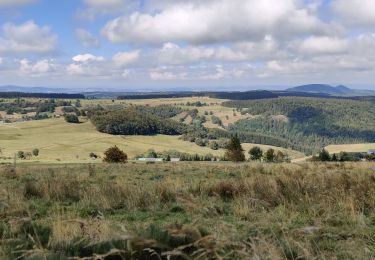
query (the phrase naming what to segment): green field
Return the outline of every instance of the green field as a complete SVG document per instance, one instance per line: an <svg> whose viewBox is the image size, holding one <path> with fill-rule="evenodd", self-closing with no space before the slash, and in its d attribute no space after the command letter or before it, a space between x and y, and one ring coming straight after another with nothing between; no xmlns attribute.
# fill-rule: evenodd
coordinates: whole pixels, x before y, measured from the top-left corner
<svg viewBox="0 0 375 260"><path fill-rule="evenodd" d="M125 151L130 158L143 153L150 149L154 149L158 152L168 151L172 149L187 153L204 155L210 153L214 155L221 156L225 153L223 150L214 151L206 147L200 147L193 143L187 142L180 140L178 136L168 136L164 135L150 136L116 136L100 133L94 128L90 122L86 122L79 124L68 124L62 119L50 119L46 120L32 121L0 125L0 147L2 152L0 162L12 162L15 154L19 151L31 151L35 148L40 149L40 155L29 160L24 160L21 162L65 163L94 162L100 162L101 160L93 160L88 157L91 152L102 155L105 150L111 146L116 145ZM304 156L298 152L274 147L275 149L285 151L293 158ZM244 144L244 149L249 150L253 145L251 144ZM267 149L271 146L264 146L260 145L263 149Z"/></svg>

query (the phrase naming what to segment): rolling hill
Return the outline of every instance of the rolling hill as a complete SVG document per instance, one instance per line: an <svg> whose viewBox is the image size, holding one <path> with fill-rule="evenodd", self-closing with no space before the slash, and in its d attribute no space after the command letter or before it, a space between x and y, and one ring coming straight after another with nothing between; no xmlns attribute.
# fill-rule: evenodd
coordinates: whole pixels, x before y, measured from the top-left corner
<svg viewBox="0 0 375 260"><path fill-rule="evenodd" d="M321 93L333 95L346 96L354 96L371 95L375 95L375 91L369 90L362 90L352 89L342 85L337 86L333 86L326 84L309 84L307 85L303 85L287 89L286 91L291 92L295 92L316 93Z"/></svg>

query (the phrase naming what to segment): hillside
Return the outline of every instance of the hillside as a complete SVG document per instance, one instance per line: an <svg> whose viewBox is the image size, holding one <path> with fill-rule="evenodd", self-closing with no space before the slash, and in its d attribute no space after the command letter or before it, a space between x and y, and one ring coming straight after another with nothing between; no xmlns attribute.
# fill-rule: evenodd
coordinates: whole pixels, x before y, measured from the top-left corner
<svg viewBox="0 0 375 260"><path fill-rule="evenodd" d="M375 115L373 111L374 104L366 101L361 101L330 99L284 97L279 99L250 101L229 101L224 103L225 106L232 107L239 109L242 113L246 113L259 116L253 119L240 120L231 125L230 131L238 131L255 132L261 134L268 134L286 141L290 143L291 147L308 153L315 152L328 145L333 144L375 142Z"/></svg>
<svg viewBox="0 0 375 260"><path fill-rule="evenodd" d="M295 92L316 93L320 93L333 95L344 96L360 96L371 95L375 95L375 91L367 90L362 90L352 89L342 85L337 86L333 86L325 84L308 84L287 89L286 91L291 92Z"/></svg>

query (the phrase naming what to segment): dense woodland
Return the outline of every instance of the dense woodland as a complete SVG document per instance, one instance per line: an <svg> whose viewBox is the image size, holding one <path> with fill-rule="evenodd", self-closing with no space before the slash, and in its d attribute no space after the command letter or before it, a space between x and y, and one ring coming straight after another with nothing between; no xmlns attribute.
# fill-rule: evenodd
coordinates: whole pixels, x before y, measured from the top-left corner
<svg viewBox="0 0 375 260"><path fill-rule="evenodd" d="M176 135L180 135L186 131L186 126L181 123L168 119L163 119L159 117L130 108L123 109L125 110L109 111L98 111L91 114L90 117L91 122L95 125L98 131L105 133L116 135L153 135L157 134Z"/></svg>
<svg viewBox="0 0 375 260"><path fill-rule="evenodd" d="M276 99L256 101L229 101L224 103L225 106L238 108L243 113L248 113L254 115L261 115L253 119L241 120L237 122L229 127L229 131L241 131L252 132L272 136L293 148L309 153L317 151L328 144L345 143L375 142L375 121L374 104L369 101L360 101L348 100L286 97ZM280 118L279 115L287 116Z"/></svg>

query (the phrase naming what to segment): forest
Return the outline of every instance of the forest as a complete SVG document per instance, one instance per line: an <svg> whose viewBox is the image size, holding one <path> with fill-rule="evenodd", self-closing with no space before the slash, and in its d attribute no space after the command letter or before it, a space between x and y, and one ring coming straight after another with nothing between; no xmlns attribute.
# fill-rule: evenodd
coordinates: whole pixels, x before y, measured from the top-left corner
<svg viewBox="0 0 375 260"><path fill-rule="evenodd" d="M224 103L225 106L237 108L244 114L248 113L254 115L260 115L253 119L241 120L236 122L229 127L229 131L239 132L243 131L256 133L273 136L285 141L292 147L306 153L310 153L315 152L325 146L331 144L348 143L375 142L375 115L373 112L374 104L369 101L361 101L338 99L325 99L293 97L281 97L283 98L251 101L229 101Z"/></svg>

